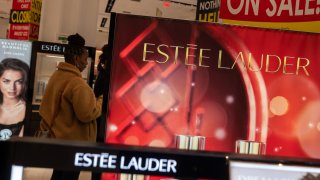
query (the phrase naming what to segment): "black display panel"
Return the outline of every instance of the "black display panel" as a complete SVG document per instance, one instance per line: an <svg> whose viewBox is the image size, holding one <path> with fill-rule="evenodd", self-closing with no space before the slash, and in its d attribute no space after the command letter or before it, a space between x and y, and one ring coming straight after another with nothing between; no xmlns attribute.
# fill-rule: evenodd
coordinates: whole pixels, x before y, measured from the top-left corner
<svg viewBox="0 0 320 180"><path fill-rule="evenodd" d="M1 169L0 177L9 177L22 168L30 167L41 168L52 168L64 170L78 170L90 172L111 172L121 174L129 174L149 176L162 176L163 178L186 179L209 179L230 180L257 178L274 178L293 177L300 179L311 177L315 178L320 176L320 161L313 159L303 159L280 157L249 155L243 155L231 153L223 153L203 151L190 151L175 149L169 149L135 146L105 144L101 144L78 141L65 141L54 139L38 139L25 137L23 138L12 138L8 141L0 141L1 153L6 155L4 159L1 159ZM145 162L149 162L149 166L146 166Z"/></svg>

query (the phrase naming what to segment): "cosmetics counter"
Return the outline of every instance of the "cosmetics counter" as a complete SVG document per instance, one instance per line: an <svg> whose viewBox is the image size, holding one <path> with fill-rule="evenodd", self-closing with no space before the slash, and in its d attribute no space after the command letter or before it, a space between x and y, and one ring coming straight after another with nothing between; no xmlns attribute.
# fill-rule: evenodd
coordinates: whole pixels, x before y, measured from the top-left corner
<svg viewBox="0 0 320 180"><path fill-rule="evenodd" d="M131 174L147 176L161 176L161 179L186 179L190 178L195 179L277 179L303 179L309 177L320 177L320 160L310 159L294 159L278 157L251 155L247 155L231 153L200 151L190 151L177 149L130 146L110 144L102 144L74 141L71 143L67 141L62 141L51 139L24 138L12 138L8 141L1 141L1 153L6 155L1 160L1 179L10 179L12 172L17 173L17 169L29 167L50 168L57 168L65 170L75 170L99 172L111 172L119 174Z"/></svg>
<svg viewBox="0 0 320 180"><path fill-rule="evenodd" d="M7 158L1 159L7 166L0 169L7 169L7 178L14 170L25 167L60 168L66 170L78 170L103 172L103 180L116 179L142 179L155 180L154 176L161 176L157 179L234 179L239 180L274 179L320 179L320 147L318 142L320 129L319 112L319 91L317 51L320 40L319 34L305 33L195 22L119 14L112 14L110 25L110 36L108 44L112 46L112 52L110 77L110 88L104 95L103 119L107 123L103 127L106 131L105 144L95 144L26 138L9 140L0 143L7 146L5 151L1 149L2 154L10 153ZM26 122L26 136L31 135L39 122L38 109L47 80L50 75L49 71L40 72L47 67L54 71L59 58L51 56L62 56L58 45L38 42L34 44L32 53L30 89L29 96L32 103L32 118ZM264 48L257 46L257 42L265 44ZM284 44L292 48L279 48ZM42 59L44 64L38 64ZM127 26L133 27L128 31ZM187 142L192 142L190 147Z"/></svg>

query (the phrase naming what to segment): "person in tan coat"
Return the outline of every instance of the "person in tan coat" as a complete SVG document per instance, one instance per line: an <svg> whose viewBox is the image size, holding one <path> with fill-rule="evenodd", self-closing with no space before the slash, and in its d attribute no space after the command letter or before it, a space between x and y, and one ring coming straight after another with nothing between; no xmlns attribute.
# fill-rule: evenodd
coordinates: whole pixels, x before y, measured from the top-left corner
<svg viewBox="0 0 320 180"><path fill-rule="evenodd" d="M102 97L96 98L94 92L81 76L81 72L85 69L88 63L87 62L88 53L85 47L85 40L78 34L68 36L69 43L65 50L65 61L58 64L57 69L50 78L47 86L39 109L42 119L40 123L40 129L45 130L51 129L52 136L58 139L72 140L89 141L95 142L97 131L96 118L100 116L101 114ZM78 179L80 172L70 172L54 170L51 178L52 180L57 179L62 180L66 179L70 180L74 179Z"/></svg>

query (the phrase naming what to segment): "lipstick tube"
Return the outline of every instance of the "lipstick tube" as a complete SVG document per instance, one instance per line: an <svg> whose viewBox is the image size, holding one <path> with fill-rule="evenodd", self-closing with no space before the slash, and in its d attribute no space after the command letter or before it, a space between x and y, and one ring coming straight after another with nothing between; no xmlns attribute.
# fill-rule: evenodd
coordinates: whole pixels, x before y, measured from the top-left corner
<svg viewBox="0 0 320 180"><path fill-rule="evenodd" d="M116 179L121 180L147 180L144 175L132 174L120 173L122 174L118 174L118 178Z"/></svg>
<svg viewBox="0 0 320 180"><path fill-rule="evenodd" d="M179 149L189 149L189 138L190 140L189 136L185 135L176 135L175 142L176 148Z"/></svg>
<svg viewBox="0 0 320 180"><path fill-rule="evenodd" d="M237 140L236 143L236 153L243 154L263 155L265 154L265 151L266 147L265 143L256 141L242 140Z"/></svg>
<svg viewBox="0 0 320 180"><path fill-rule="evenodd" d="M203 136L190 136L189 139L189 150L204 150L205 148L205 137Z"/></svg>
<svg viewBox="0 0 320 180"><path fill-rule="evenodd" d="M176 135L175 141L176 143L176 147L177 149L194 150L204 150L205 148L205 138L204 136L200 136L182 135Z"/></svg>

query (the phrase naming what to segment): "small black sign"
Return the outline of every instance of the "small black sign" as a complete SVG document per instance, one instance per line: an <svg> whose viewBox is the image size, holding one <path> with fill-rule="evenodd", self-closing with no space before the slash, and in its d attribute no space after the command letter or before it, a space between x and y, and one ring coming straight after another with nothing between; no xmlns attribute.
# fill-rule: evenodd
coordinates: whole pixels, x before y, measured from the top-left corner
<svg viewBox="0 0 320 180"><path fill-rule="evenodd" d="M196 20L206 22L218 22L219 17L220 1L221 0L198 0L197 3Z"/></svg>
<svg viewBox="0 0 320 180"><path fill-rule="evenodd" d="M106 13L110 13L115 2L115 0L108 0L105 11Z"/></svg>

